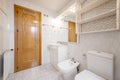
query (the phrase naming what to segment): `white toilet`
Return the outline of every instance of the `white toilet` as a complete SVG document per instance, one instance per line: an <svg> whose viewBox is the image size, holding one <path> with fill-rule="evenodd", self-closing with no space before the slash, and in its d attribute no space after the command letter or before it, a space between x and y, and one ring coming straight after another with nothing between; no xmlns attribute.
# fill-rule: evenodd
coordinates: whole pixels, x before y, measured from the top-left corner
<svg viewBox="0 0 120 80"><path fill-rule="evenodd" d="M74 78L77 73L77 68L79 64L78 62L74 61L74 59L68 59L68 53L67 46L66 45L56 44L51 44L49 45L50 57L50 61L53 66L54 67L62 73L63 77L64 80L74 80Z"/></svg>
<svg viewBox="0 0 120 80"><path fill-rule="evenodd" d="M90 51L86 54L87 58L87 67L88 69L81 72L75 76L75 80L114 80L113 76L114 70L113 71L114 67L113 69L114 62L113 64L114 58L115 57L111 54L106 53L102 52L92 51Z"/></svg>

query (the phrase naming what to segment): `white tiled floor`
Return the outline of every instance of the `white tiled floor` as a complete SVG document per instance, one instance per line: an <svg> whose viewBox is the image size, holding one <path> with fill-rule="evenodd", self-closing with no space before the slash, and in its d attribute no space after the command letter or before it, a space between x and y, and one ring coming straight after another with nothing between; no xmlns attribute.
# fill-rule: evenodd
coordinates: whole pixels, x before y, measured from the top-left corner
<svg viewBox="0 0 120 80"><path fill-rule="evenodd" d="M33 68L18 72L10 75L7 80L63 80L60 73L56 70L49 64L45 65L44 65L37 67Z"/></svg>

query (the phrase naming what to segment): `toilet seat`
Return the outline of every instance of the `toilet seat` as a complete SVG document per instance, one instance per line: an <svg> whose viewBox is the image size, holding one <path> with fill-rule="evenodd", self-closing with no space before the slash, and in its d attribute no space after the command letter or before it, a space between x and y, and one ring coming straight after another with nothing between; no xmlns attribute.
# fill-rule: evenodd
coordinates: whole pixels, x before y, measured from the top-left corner
<svg viewBox="0 0 120 80"><path fill-rule="evenodd" d="M94 73L87 70L85 70L76 75L75 80L107 80L99 76Z"/></svg>

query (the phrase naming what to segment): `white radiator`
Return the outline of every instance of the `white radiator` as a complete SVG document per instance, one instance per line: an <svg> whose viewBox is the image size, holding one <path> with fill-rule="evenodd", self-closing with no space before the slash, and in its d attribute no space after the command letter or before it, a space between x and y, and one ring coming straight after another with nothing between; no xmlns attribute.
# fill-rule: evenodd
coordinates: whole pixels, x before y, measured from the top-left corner
<svg viewBox="0 0 120 80"><path fill-rule="evenodd" d="M4 64L3 62L4 66L3 76L3 80L6 80L9 75L11 72L11 66L12 62L11 64L12 60L12 53L13 49L9 49L11 50L6 50L4 53Z"/></svg>

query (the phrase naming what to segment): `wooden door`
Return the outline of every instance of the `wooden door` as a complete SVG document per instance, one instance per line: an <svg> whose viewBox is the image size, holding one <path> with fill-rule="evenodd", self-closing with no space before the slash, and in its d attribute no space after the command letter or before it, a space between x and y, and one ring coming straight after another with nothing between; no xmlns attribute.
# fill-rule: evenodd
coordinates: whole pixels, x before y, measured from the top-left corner
<svg viewBox="0 0 120 80"><path fill-rule="evenodd" d="M28 9L15 5L14 12L15 22L14 20L15 24L15 72L19 71L33 67L38 66L41 64L41 28L40 23L41 25L41 13Z"/></svg>
<svg viewBox="0 0 120 80"><path fill-rule="evenodd" d="M76 30L76 26L75 22L73 22L69 21L68 24L68 38L69 42L76 42L77 40Z"/></svg>

